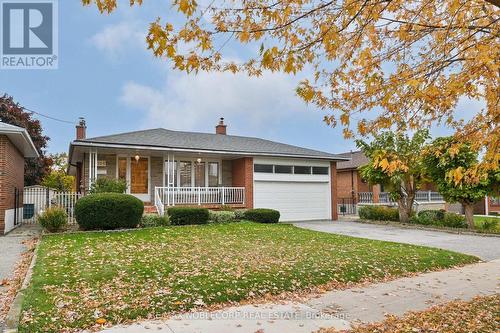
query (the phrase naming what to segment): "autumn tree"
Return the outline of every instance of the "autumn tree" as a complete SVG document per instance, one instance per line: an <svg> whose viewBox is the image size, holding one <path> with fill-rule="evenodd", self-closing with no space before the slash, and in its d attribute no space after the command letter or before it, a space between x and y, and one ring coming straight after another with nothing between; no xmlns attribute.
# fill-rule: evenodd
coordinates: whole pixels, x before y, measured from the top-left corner
<svg viewBox="0 0 500 333"><path fill-rule="evenodd" d="M362 177L367 180L372 184L382 184L389 193L392 199L397 201L399 213L400 222L404 223L408 223L411 216L416 193L425 179L424 178L424 165L422 159L422 152L429 137L428 130L419 130L411 137L401 133L397 134L393 132L384 132L374 138L372 142L368 143L361 140L357 140L357 145L369 159L369 163L360 169Z"/></svg>
<svg viewBox="0 0 500 333"><path fill-rule="evenodd" d="M72 190L75 184L75 178L67 174L68 164L68 156L66 152L60 153L50 154L50 158L53 164L52 163L51 171L46 175L44 177L41 183L44 186L55 189L59 191L68 191Z"/></svg>
<svg viewBox="0 0 500 333"><path fill-rule="evenodd" d="M474 149L472 143L461 142L452 137L442 137L436 139L426 150L424 156L424 160L426 172L437 186L438 190L447 202L458 202L463 205L467 222L470 228L474 228L473 212L475 203L485 198L486 195L494 192L498 193L498 184L500 184L500 169L492 170L484 168L478 159L478 151Z"/></svg>
<svg viewBox="0 0 500 333"><path fill-rule="evenodd" d="M380 1L358 0L296 0L276 1L254 0L234 1L214 0L202 5L195 0L172 0L173 8L181 13L182 20L172 14L151 23L146 43L155 56L171 60L174 68L185 72L214 71L242 72L255 76L261 75L264 70L292 73L303 71L308 77L297 87L297 94L307 102L313 103L325 113L324 121L333 126L339 124L344 127L344 136L375 134L384 129L413 130L439 123L455 128L459 140L470 139L476 147L485 147L485 165L492 170L498 168L499 153L500 45L500 0L384 0ZM470 121L464 122L455 110L460 97L485 101L487 106L481 110L474 110ZM241 60L225 56L226 44L235 43L250 44ZM112 12L117 6L117 0L82 0L85 5L95 4L101 12ZM130 5L141 5L144 0L130 0Z"/></svg>
<svg viewBox="0 0 500 333"><path fill-rule="evenodd" d="M35 185L40 184L44 176L50 172L52 161L49 157L45 156L45 149L49 141L49 137L44 135L43 132L40 121L32 118L32 114L29 112L24 110L24 108L14 101L12 97L5 94L0 97L0 120L5 123L25 128L30 136L40 156L36 158L25 159L25 173L24 178L25 185Z"/></svg>

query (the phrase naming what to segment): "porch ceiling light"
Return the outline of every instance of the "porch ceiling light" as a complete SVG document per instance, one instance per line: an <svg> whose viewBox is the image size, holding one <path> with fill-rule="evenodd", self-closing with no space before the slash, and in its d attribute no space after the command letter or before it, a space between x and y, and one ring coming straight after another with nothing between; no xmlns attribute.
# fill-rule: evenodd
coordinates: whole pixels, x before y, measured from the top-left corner
<svg viewBox="0 0 500 333"><path fill-rule="evenodd" d="M135 155L134 160L135 158L136 162L139 162L140 158L140 156L139 155Z"/></svg>
<svg viewBox="0 0 500 333"><path fill-rule="evenodd" d="M202 159L201 158L197 158L197 163L201 163L202 161Z"/></svg>

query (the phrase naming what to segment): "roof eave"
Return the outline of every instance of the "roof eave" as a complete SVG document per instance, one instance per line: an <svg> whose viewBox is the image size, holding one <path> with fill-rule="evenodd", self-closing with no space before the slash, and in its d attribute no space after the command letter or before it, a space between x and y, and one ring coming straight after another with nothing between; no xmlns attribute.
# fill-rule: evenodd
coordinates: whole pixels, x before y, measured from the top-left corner
<svg viewBox="0 0 500 333"><path fill-rule="evenodd" d="M87 147L119 148L123 148L147 150L176 151L199 153L229 154L237 155L265 156L297 158L302 158L335 161L346 161L351 160L348 158L339 157L333 156L322 156L308 155L286 154L254 152L234 151L220 150L198 149L193 149L172 147L145 145L137 145L113 143L95 142L75 140L70 145L70 157L74 146Z"/></svg>

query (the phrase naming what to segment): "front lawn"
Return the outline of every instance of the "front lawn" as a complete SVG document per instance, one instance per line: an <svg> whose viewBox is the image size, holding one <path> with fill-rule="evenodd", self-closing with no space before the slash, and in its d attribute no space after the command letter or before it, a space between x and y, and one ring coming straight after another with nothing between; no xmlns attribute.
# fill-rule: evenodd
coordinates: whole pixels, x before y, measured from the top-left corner
<svg viewBox="0 0 500 333"><path fill-rule="evenodd" d="M484 216L474 216L474 221L475 225L478 230L493 233L500 233L500 217L492 216L488 217ZM489 228L485 230L484 226L489 224Z"/></svg>
<svg viewBox="0 0 500 333"><path fill-rule="evenodd" d="M322 233L279 224L270 225L243 222L228 224L141 229L127 232L100 232L45 236L40 244L36 266L23 305L21 332L61 331L70 328L88 328L96 324L96 318L104 318L109 324L142 317L153 317L190 309L194 307L240 300L288 291L304 290L310 287L332 283L337 286L368 280L374 281L396 276L477 262L477 258L443 250Z"/></svg>

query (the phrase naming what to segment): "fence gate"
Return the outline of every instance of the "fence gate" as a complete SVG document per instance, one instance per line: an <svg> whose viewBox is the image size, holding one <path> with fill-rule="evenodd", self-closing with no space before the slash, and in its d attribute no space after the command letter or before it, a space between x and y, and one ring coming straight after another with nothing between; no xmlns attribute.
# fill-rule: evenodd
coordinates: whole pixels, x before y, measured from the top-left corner
<svg viewBox="0 0 500 333"><path fill-rule="evenodd" d="M24 187L24 195L20 196L23 198L23 223L28 224L36 223L37 215L50 207L56 206L63 207L68 215L68 223L75 223L74 214L74 207L77 200L82 197L82 193L58 191L45 187L37 186L32 187Z"/></svg>
<svg viewBox="0 0 500 333"><path fill-rule="evenodd" d="M338 201L338 214L345 216L346 215L356 215L357 213L357 204L355 199L351 197L347 197L349 198L339 198Z"/></svg>

